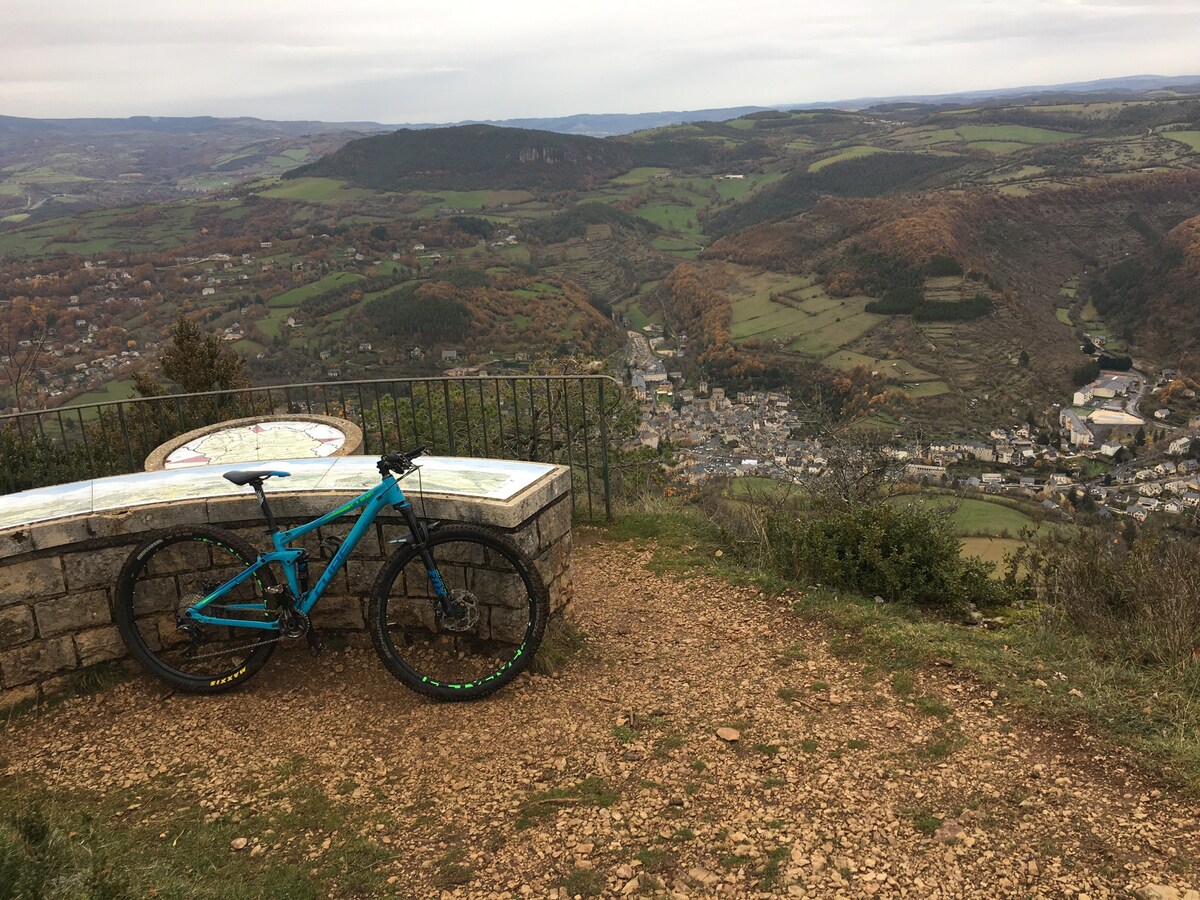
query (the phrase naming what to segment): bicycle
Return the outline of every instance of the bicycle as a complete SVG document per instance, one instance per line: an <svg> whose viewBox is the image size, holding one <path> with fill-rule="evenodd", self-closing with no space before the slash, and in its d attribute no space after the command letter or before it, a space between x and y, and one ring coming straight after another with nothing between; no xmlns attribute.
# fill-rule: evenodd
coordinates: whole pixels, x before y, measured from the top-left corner
<svg viewBox="0 0 1200 900"><path fill-rule="evenodd" d="M280 640L307 637L314 656L322 647L309 619L311 611L386 505L399 511L409 531L381 567L370 592L365 619L376 652L387 669L413 691L442 700L477 699L498 690L527 668L543 637L548 613L548 592L530 558L509 538L479 527L419 520L397 481L420 469L414 462L426 449L422 447L405 453L384 454L377 464L382 483L322 516L290 530L279 528L264 494L263 481L291 473L273 470L229 471L223 476L235 485L252 487L267 524L274 549L260 554L243 538L224 529L201 525L179 526L161 531L134 549L118 576L114 616L121 635L134 657L150 672L179 690L214 694L240 685L261 670ZM327 565L310 587L310 552L292 543L360 508L362 512L344 540L328 535L318 544L321 557L332 553ZM276 565L283 571L282 584L273 575Z"/></svg>

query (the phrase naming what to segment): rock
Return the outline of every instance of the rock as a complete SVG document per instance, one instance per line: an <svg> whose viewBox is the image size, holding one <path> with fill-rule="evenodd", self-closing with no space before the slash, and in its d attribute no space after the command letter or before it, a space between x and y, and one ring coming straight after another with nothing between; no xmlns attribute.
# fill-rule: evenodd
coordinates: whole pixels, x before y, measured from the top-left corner
<svg viewBox="0 0 1200 900"><path fill-rule="evenodd" d="M633 869L627 864L621 864L615 871L615 875L622 880L630 879L633 875Z"/></svg>
<svg viewBox="0 0 1200 900"><path fill-rule="evenodd" d="M740 738L740 732L736 729L727 727L717 728L716 733L719 738L730 743L737 742Z"/></svg>
<svg viewBox="0 0 1200 900"><path fill-rule="evenodd" d="M1049 690L1049 686L1043 679L1039 678L1033 681L1034 686L1045 690Z"/></svg>
<svg viewBox="0 0 1200 900"><path fill-rule="evenodd" d="M1165 885L1151 883L1137 889L1134 893L1135 897L1139 900L1181 900L1180 892L1175 888Z"/></svg>
<svg viewBox="0 0 1200 900"><path fill-rule="evenodd" d="M634 877L625 884L621 891L622 895L630 895L638 889L640 885L640 877Z"/></svg>
<svg viewBox="0 0 1200 900"><path fill-rule="evenodd" d="M231 840L230 845L232 850L239 851L245 848L249 842L247 838L243 837L238 837Z"/></svg>
<svg viewBox="0 0 1200 900"><path fill-rule="evenodd" d="M934 840L944 844L948 844L961 839L965 835L965 831L957 821L951 817L942 822L933 835Z"/></svg>

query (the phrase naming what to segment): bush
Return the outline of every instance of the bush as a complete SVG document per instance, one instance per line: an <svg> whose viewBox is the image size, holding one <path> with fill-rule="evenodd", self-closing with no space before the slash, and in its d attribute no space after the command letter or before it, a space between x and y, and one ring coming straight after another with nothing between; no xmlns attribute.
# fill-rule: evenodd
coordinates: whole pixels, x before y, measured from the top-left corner
<svg viewBox="0 0 1200 900"><path fill-rule="evenodd" d="M1058 630L1075 630L1103 640L1104 645L1133 663L1173 666L1191 661L1200 647L1200 545L1192 540L1151 535L1138 538L1130 547L1112 531L1088 531L1069 541L1042 541L1031 550L1030 566L1049 627Z"/></svg>
<svg viewBox="0 0 1200 900"><path fill-rule="evenodd" d="M781 512L767 514L763 526L768 566L785 577L926 607L960 609L971 603L987 607L1004 601L1005 586L989 577L995 565L960 555L960 542L945 516L912 504L871 502L840 505L822 504L800 517Z"/></svg>

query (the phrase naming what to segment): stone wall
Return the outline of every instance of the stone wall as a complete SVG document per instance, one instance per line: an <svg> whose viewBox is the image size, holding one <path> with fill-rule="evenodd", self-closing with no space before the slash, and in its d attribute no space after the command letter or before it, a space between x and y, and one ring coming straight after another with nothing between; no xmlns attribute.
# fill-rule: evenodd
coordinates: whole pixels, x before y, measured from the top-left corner
<svg viewBox="0 0 1200 900"><path fill-rule="evenodd" d="M61 690L71 671L128 655L111 616L115 581L130 551L153 531L174 525L204 523L230 529L261 549L270 545L257 503L249 496L202 499L133 508L124 512L63 519L0 532L0 708ZM483 524L508 535L532 557L551 593L551 614L563 614L572 597L570 472L563 469L507 502L441 495L426 498L425 511L431 521ZM314 609L311 617L318 631L363 631L367 596L383 560L397 548L387 542L407 533L399 517L390 509L381 514ZM285 529L311 520L356 496L350 492L270 493L272 511ZM354 514L312 534L299 543L312 551L311 577L314 584L324 567L316 550L326 535L345 536L354 522Z"/></svg>

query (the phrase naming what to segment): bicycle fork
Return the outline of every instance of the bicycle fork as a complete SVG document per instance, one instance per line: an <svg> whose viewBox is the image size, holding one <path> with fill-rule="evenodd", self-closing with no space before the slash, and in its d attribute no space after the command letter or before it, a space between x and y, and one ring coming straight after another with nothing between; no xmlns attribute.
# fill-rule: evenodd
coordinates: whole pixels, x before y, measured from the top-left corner
<svg viewBox="0 0 1200 900"><path fill-rule="evenodd" d="M417 519L409 502L405 502L394 507L403 515L410 534L396 542L411 543L418 552L435 592L435 606L443 618L457 618L457 612L453 607L453 601L435 561L427 545L428 534L438 523L426 524Z"/></svg>

